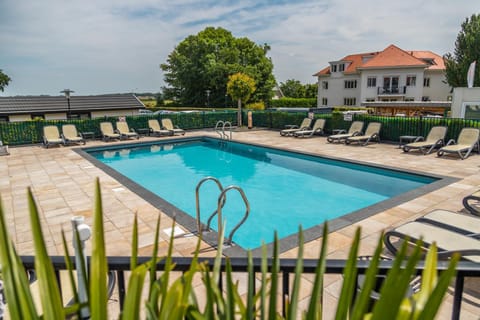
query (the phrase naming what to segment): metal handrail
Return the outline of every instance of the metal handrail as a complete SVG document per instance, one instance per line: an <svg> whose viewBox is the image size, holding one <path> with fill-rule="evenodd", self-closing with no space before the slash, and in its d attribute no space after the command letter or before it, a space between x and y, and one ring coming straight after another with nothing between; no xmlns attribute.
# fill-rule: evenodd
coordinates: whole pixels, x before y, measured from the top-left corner
<svg viewBox="0 0 480 320"><path fill-rule="evenodd" d="M224 129L224 121L220 120L216 122L215 129L213 130L219 134L221 139L224 139L224 131L223 133ZM219 130L219 128L221 125L222 131Z"/></svg>
<svg viewBox="0 0 480 320"><path fill-rule="evenodd" d="M225 139L232 140L232 126L231 122L227 121L225 121L222 128L223 134L225 138ZM229 136L225 133L225 129L228 124L229 130Z"/></svg>
<svg viewBox="0 0 480 320"><path fill-rule="evenodd" d="M230 121L224 121L220 120L216 123L214 131L219 134L221 139L224 140L232 140L232 125ZM225 132L225 130L228 125L229 130L229 134L228 136ZM221 126L221 131L220 129Z"/></svg>
<svg viewBox="0 0 480 320"><path fill-rule="evenodd" d="M222 210L224 202L224 198L226 197L226 193L231 190L237 190L240 194L246 206L246 210L244 215L240 222L235 225L229 235L224 242L228 245L231 245L233 236L236 231L245 221L248 217L250 210L250 206L247 198L243 190L238 186L233 185L224 189L221 193L218 199L217 205L218 223L218 236L217 245L219 245L221 240L220 239L223 232Z"/></svg>
<svg viewBox="0 0 480 320"><path fill-rule="evenodd" d="M223 187L221 183L217 178L210 176L203 178L197 185L195 190L196 198L196 217L197 229L196 234L202 234L203 230L204 231L210 232L210 222L213 217L217 214L218 210L214 211L212 215L209 217L206 229L203 229L201 221L200 210L200 202L199 191L201 186L205 182L210 180L215 182L221 192L223 192ZM223 207L225 203L227 197L223 197L221 207Z"/></svg>

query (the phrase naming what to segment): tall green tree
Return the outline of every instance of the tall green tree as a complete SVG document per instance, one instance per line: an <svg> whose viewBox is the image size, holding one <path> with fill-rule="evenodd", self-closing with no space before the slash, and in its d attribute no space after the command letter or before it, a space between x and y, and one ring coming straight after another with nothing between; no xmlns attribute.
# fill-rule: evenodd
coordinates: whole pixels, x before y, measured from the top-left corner
<svg viewBox="0 0 480 320"><path fill-rule="evenodd" d="M473 14L472 16L464 21L461 26L461 30L458 35L455 44L455 49L453 54L447 53L444 57L446 68L446 75L447 83L452 87L467 87L467 72L470 65L473 61L477 61L477 66L474 79L474 86L480 86L480 15Z"/></svg>
<svg viewBox="0 0 480 320"><path fill-rule="evenodd" d="M284 83L280 83L280 88L284 96L290 98L304 98L305 96L305 88L301 83L301 82L297 80L289 79Z"/></svg>
<svg viewBox="0 0 480 320"><path fill-rule="evenodd" d="M0 69L0 91L2 91L3 92L5 87L8 85L11 80L11 78L3 72L4 71Z"/></svg>
<svg viewBox="0 0 480 320"><path fill-rule="evenodd" d="M237 73L230 76L227 85L227 93L231 96L233 100L237 100L238 110L238 126L242 126L242 100L245 104L256 90L255 82L252 78L245 74L241 73Z"/></svg>
<svg viewBox="0 0 480 320"><path fill-rule="evenodd" d="M224 105L227 87L228 76L240 72L254 79L257 89L251 97L251 101L268 101L272 96L272 89L276 83L273 74L273 65L271 61L266 55L270 48L268 44L258 45L247 38L235 38L229 31L222 28L207 27L196 35L191 35L178 44L168 57L166 62L160 65L161 69L165 72L164 76L167 86L164 90L165 96L171 97L178 103L189 105L207 105L207 90L209 90L208 99L210 105L220 107Z"/></svg>

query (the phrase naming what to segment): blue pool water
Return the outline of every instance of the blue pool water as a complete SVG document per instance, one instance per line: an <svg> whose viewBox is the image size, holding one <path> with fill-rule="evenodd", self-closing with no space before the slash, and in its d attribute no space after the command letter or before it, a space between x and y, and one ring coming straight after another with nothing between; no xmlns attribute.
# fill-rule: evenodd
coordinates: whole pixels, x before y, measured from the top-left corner
<svg viewBox="0 0 480 320"><path fill-rule="evenodd" d="M251 209L249 219L236 231L233 241L244 249L258 248L262 242L272 243L274 230L278 231L279 239L297 233L299 225L306 229L385 200L435 181L434 178L362 165L233 142L221 143L215 139L204 138L199 140L144 146L139 145L131 148L94 151L88 153L125 176L194 217L196 213L195 202L195 187L206 176L213 176L219 179L223 186L236 185L243 189L250 203ZM227 194L227 202L222 212L226 220L226 236L241 218L246 210L239 193L232 191ZM219 190L212 181L203 184L200 190L201 210L201 220L205 223L212 212L216 209ZM215 217L213 226L216 231L216 221Z"/></svg>

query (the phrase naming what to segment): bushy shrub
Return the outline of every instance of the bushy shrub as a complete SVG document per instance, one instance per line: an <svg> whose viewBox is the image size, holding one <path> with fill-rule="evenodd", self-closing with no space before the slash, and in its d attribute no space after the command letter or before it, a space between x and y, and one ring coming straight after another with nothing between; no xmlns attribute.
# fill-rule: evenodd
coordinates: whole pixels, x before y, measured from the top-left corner
<svg viewBox="0 0 480 320"><path fill-rule="evenodd" d="M317 106L317 99L315 98L282 98L280 99L271 100L270 103L270 107L273 108L313 108Z"/></svg>
<svg viewBox="0 0 480 320"><path fill-rule="evenodd" d="M251 110L265 110L265 106L264 102L257 102L253 103L250 103L246 105L246 109Z"/></svg>

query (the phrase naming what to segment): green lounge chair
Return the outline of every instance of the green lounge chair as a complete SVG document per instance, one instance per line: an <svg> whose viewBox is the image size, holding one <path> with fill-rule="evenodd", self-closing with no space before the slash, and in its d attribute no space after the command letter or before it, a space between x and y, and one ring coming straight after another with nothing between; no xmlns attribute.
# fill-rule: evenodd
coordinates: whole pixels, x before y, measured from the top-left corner
<svg viewBox="0 0 480 320"><path fill-rule="evenodd" d="M480 152L479 147L480 129L476 128L463 128L460 133L457 142L452 139L448 141L448 143L437 151L437 156L441 157L446 153L454 153L459 155L462 160L468 157L472 151L472 150L476 149L477 152Z"/></svg>

